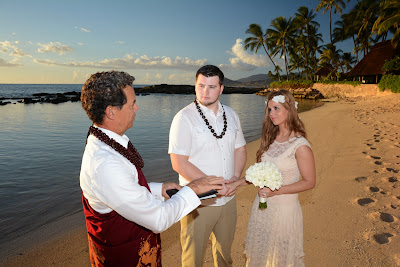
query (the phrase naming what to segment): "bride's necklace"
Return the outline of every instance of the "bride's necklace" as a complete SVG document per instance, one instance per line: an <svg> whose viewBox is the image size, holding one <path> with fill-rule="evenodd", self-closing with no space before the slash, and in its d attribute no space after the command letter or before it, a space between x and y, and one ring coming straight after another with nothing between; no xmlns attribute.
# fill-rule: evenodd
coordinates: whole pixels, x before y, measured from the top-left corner
<svg viewBox="0 0 400 267"><path fill-rule="evenodd" d="M223 115L224 125L223 130L220 135L218 135L216 134L214 129L213 128L209 123L207 119L201 110L200 106L198 104L196 99L195 98L194 102L199 113L210 130L214 137L218 138L216 139L221 139L225 135L227 128L227 121L225 111L222 105L221 104L223 111Z"/></svg>
<svg viewBox="0 0 400 267"><path fill-rule="evenodd" d="M101 141L108 145L116 151L126 158L133 164L137 167L141 169L144 167L144 163L142 158L136 149L129 140L128 145L128 149L123 146L116 141L112 138L111 138L102 131L99 129L93 126L91 126L88 131L88 135L91 134L93 135Z"/></svg>

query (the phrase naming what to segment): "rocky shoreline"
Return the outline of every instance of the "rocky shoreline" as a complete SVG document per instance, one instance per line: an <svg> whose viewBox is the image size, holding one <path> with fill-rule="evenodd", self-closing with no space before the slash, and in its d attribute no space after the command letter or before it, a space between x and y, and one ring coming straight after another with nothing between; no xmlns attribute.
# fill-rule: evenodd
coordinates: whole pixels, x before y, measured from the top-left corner
<svg viewBox="0 0 400 267"><path fill-rule="evenodd" d="M80 101L81 92L71 91L71 92L51 94L52 93L37 93L29 97L10 98L0 97L0 107L9 104L24 103L24 104L47 103L58 104L71 101L72 102L76 102ZM191 85L175 85L162 84L158 85L134 88L136 95L148 95L152 93L173 94L195 94L195 88ZM225 86L223 94L250 94L265 95L269 92L277 89L254 87L233 87ZM320 99L325 97L316 89L306 88L308 89L288 89L296 98L313 99Z"/></svg>
<svg viewBox="0 0 400 267"><path fill-rule="evenodd" d="M159 84L161 85L156 85L139 88L135 88L135 92L138 94L158 93L173 94L194 94L195 92L195 87L192 85L177 85ZM223 94L253 94L258 92L264 88L252 87L233 87L225 86Z"/></svg>
<svg viewBox="0 0 400 267"><path fill-rule="evenodd" d="M48 103L57 104L70 101L72 102L76 102L80 101L80 98L81 92L72 91L71 92L51 94L49 93L38 93L32 94L32 97L16 97L10 98L0 97L0 106L11 104L22 103L26 104L43 103Z"/></svg>
<svg viewBox="0 0 400 267"><path fill-rule="evenodd" d="M319 91L317 89L311 88L299 88L297 89L287 89L288 91L292 93L295 98L306 99L314 100L321 99L325 98L323 94ZM266 96L269 92L279 90L282 88L268 88L266 89L265 89L256 93L257 95L261 95Z"/></svg>

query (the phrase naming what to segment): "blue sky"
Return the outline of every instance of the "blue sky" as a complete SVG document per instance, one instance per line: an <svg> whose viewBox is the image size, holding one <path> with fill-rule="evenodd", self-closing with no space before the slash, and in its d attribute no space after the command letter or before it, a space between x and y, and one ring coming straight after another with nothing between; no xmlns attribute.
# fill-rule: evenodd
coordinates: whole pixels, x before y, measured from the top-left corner
<svg viewBox="0 0 400 267"><path fill-rule="evenodd" d="M272 20L279 16L289 17L294 15L299 7L304 5L315 10L319 0L308 0L304 1L288 0L273 1L267 0L215 0L211 1L173 0L98 1L72 0L0 0L0 83L83 83L92 73L114 69L126 71L136 78L135 84L194 84L195 71L204 64L219 65L226 77L234 80L257 74L266 73L273 68L262 50L257 54L243 50L243 42L248 36L245 32L249 25L253 23L260 24L264 30L269 27ZM329 15L318 12L316 19L321 25L320 29L325 43L329 43ZM351 52L352 46L349 41L338 46L345 52ZM345 13L355 5L356 1L352 0L346 7ZM333 17L334 21L340 17L336 13Z"/></svg>

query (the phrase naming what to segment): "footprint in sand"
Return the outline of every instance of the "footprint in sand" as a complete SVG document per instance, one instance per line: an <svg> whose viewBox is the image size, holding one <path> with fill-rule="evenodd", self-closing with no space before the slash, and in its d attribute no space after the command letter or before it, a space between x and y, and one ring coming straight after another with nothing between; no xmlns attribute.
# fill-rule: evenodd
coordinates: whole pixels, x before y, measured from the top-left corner
<svg viewBox="0 0 400 267"><path fill-rule="evenodd" d="M369 178L362 176L361 177L357 177L356 176L355 181L359 182L363 182L367 180Z"/></svg>
<svg viewBox="0 0 400 267"><path fill-rule="evenodd" d="M374 164L378 165L382 165L382 162L380 161L375 161Z"/></svg>
<svg viewBox="0 0 400 267"><path fill-rule="evenodd" d="M381 244L385 244L390 242L390 239L389 238L393 237L393 235L389 233L383 233L381 234L377 234L373 235L374 240L378 243Z"/></svg>
<svg viewBox="0 0 400 267"><path fill-rule="evenodd" d="M395 173L398 173L399 171L395 169L391 168L386 168L387 171Z"/></svg>
<svg viewBox="0 0 400 267"><path fill-rule="evenodd" d="M375 160L381 159L381 157L377 156L369 156L373 159L377 159Z"/></svg>
<svg viewBox="0 0 400 267"><path fill-rule="evenodd" d="M376 201L370 198L361 198L357 200L357 202L360 206L364 206L375 202Z"/></svg>
<svg viewBox="0 0 400 267"><path fill-rule="evenodd" d="M385 222L389 222L390 223L395 221L394 217L391 214L382 212L380 214L380 219Z"/></svg>
<svg viewBox="0 0 400 267"><path fill-rule="evenodd" d="M367 215L373 220L380 220L384 222L390 223L394 222L398 220L398 218L389 213L383 212L374 212Z"/></svg>
<svg viewBox="0 0 400 267"><path fill-rule="evenodd" d="M369 190L372 192L379 192L380 190L380 188L378 187L369 187Z"/></svg>
<svg viewBox="0 0 400 267"><path fill-rule="evenodd" d="M392 183L398 182L397 178L393 177L389 177L388 180L391 184Z"/></svg>

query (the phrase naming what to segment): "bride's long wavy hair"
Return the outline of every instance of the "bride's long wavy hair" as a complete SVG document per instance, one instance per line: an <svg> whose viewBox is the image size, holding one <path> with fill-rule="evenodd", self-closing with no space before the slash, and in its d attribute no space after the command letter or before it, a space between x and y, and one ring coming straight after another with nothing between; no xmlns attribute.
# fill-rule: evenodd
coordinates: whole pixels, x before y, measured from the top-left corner
<svg viewBox="0 0 400 267"><path fill-rule="evenodd" d="M303 122L299 118L297 110L295 106L295 100L293 96L289 91L285 90L281 90L277 91L269 92L267 99L267 103L275 96L282 95L285 97L285 102L279 104L282 104L284 108L288 110L288 118L286 122L290 134L293 132L306 138L306 134L305 129ZM260 147L256 154L256 158L257 162L261 162L261 157L264 152L268 150L269 146L273 143L277 136L279 132L279 126L273 124L270 118L270 111L267 105L265 109L265 113L263 125L261 142Z"/></svg>

